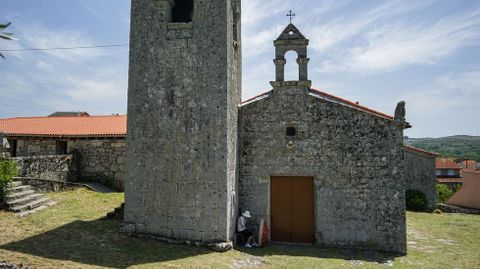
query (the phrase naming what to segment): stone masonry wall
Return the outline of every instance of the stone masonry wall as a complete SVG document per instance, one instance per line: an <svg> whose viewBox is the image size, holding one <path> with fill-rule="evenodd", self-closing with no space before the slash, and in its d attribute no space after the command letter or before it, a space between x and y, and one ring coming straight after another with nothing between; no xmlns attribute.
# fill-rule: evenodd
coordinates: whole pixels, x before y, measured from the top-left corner
<svg viewBox="0 0 480 269"><path fill-rule="evenodd" d="M72 155L46 155L42 156L29 156L10 158L16 161L19 167L19 177L28 177L62 182L73 181L77 179L77 165L76 161Z"/></svg>
<svg viewBox="0 0 480 269"><path fill-rule="evenodd" d="M313 176L315 188L315 214L316 244L320 246L349 247L359 247L406 253L405 200L403 170L403 129L390 120L382 118L312 96L307 90L293 89L273 90L270 97L242 106L240 110L240 157L239 202L241 210L250 210L254 217L253 222L263 218L270 224L270 176ZM295 126L298 130L291 150L287 148L286 126Z"/></svg>
<svg viewBox="0 0 480 269"><path fill-rule="evenodd" d="M428 209L433 211L436 207L437 201L435 166L435 156L415 152L406 148L404 151L405 161L405 167L404 165L405 173L406 189L418 190L422 192L426 195L428 203Z"/></svg>
<svg viewBox="0 0 480 269"><path fill-rule="evenodd" d="M57 143L55 139L51 138L42 138L40 139L17 139L17 149L16 153L18 157L27 156L50 155L57 155Z"/></svg>
<svg viewBox="0 0 480 269"><path fill-rule="evenodd" d="M206 242L232 240L236 220L237 186L237 127L238 105L240 101L240 40L234 44L234 10L231 5L240 1L211 0L194 2L193 23L170 23L172 1L165 0L149 1L132 0L128 108L128 127L125 186L125 222L135 226L135 232L151 234L183 240L196 240Z"/></svg>
<svg viewBox="0 0 480 269"><path fill-rule="evenodd" d="M90 180L104 182L111 182L116 189L123 189L123 183L125 163L125 151L126 143L125 139L121 138L119 139L105 139L69 140L67 146L69 153L75 154L78 159L79 167L78 175L80 180Z"/></svg>

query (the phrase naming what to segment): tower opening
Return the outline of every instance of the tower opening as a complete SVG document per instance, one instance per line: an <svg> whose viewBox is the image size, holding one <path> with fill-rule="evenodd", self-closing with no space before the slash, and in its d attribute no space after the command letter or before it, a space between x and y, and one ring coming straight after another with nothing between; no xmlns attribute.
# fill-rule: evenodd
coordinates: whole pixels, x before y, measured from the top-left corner
<svg viewBox="0 0 480 269"><path fill-rule="evenodd" d="M174 0L175 4L172 10L172 22L191 22L193 18L193 0Z"/></svg>
<svg viewBox="0 0 480 269"><path fill-rule="evenodd" d="M285 81L295 81L299 80L299 66L297 63L298 54L294 51L288 51L285 55L286 64L284 73L285 79Z"/></svg>

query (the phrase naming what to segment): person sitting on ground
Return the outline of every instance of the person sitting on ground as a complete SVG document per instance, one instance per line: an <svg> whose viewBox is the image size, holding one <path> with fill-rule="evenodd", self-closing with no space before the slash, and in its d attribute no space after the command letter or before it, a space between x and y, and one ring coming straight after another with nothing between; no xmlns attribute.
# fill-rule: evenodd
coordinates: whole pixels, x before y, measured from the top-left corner
<svg viewBox="0 0 480 269"><path fill-rule="evenodd" d="M246 248L249 248L258 246L259 245L255 242L253 234L250 230L246 228L247 219L251 217L249 210L242 213L242 214L239 218L237 224L237 231L240 233L247 239L245 245Z"/></svg>

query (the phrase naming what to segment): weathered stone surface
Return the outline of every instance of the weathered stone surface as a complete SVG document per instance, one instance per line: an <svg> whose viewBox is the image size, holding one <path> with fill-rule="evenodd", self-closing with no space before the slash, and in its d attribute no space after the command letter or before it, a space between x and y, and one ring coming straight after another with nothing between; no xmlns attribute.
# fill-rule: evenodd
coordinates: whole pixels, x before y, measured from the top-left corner
<svg viewBox="0 0 480 269"><path fill-rule="evenodd" d="M170 0L142 1L134 0L132 3L128 107L128 126L125 185L125 222L143 226L142 232L182 240L210 242L215 241L230 241L233 235L237 213L237 138L238 106L241 97L240 8L234 6L238 1L213 0L205 1L194 1L193 23L171 23Z"/></svg>
<svg viewBox="0 0 480 269"><path fill-rule="evenodd" d="M83 180L105 182L112 183L116 189L123 189L123 180L125 169L125 152L126 142L124 138L120 138L96 139L67 139L63 141L66 145L68 153L75 156L75 162L76 166L74 172L75 176L71 177L72 173L67 177L59 175L47 174L53 171L49 168L51 161L45 156L64 154L60 140L54 138L30 139L17 139L17 156L27 158L27 160L33 156L38 157L45 158L47 167L43 167L44 171L36 170L37 174L43 173L41 178L60 181L68 179L72 181L77 180ZM26 162L20 163L27 165L25 169L29 170L31 165ZM34 176L34 174L20 174L23 176Z"/></svg>
<svg viewBox="0 0 480 269"><path fill-rule="evenodd" d="M119 139L69 140L67 148L69 152L75 154L78 159L78 177L82 180L105 181L112 182L114 187L117 189L123 189L123 182L125 166L125 151L126 143L125 139L121 138Z"/></svg>
<svg viewBox="0 0 480 269"><path fill-rule="evenodd" d="M48 155L44 156L29 156L10 158L18 163L19 171L19 177L27 177L45 179L62 182L73 181L77 180L77 162L73 155Z"/></svg>
<svg viewBox="0 0 480 269"><path fill-rule="evenodd" d="M23 184L32 186L35 190L42 193L53 192L63 191L70 190L81 187L83 187L79 185L74 183L59 181L41 179L37 178L21 177L16 177L18 178L14 178L14 180L21 181Z"/></svg>
<svg viewBox="0 0 480 269"><path fill-rule="evenodd" d="M402 252L406 252L405 201L403 170L403 128L390 119L377 116L316 97L306 88L276 89L266 98L240 107L240 153L239 204L240 208L250 210L254 217L252 221L257 223L260 218L264 218L270 227L269 199L270 175L306 175L315 177L315 188L316 244L322 246L359 247ZM286 129L289 125L297 128L297 135L292 138L286 136ZM292 146L287 146L291 140Z"/></svg>
<svg viewBox="0 0 480 269"><path fill-rule="evenodd" d="M25 156L51 155L56 155L60 153L57 146L57 140L53 139L46 138L40 139L18 139L17 141L16 156L20 157Z"/></svg>
<svg viewBox="0 0 480 269"><path fill-rule="evenodd" d="M404 172L406 183L406 189L416 190L420 191L426 195L428 203L428 210L433 210L436 208L437 198L435 168L435 155L423 153L408 148L404 148L404 162L405 160Z"/></svg>

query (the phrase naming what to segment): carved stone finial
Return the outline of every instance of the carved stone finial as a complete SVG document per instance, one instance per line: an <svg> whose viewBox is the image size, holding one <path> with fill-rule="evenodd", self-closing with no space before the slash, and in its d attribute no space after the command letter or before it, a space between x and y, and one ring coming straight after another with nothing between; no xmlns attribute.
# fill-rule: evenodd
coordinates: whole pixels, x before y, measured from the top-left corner
<svg viewBox="0 0 480 269"><path fill-rule="evenodd" d="M395 110L394 120L404 122L405 120L406 111L405 106L405 101L400 101L397 105L396 109Z"/></svg>

